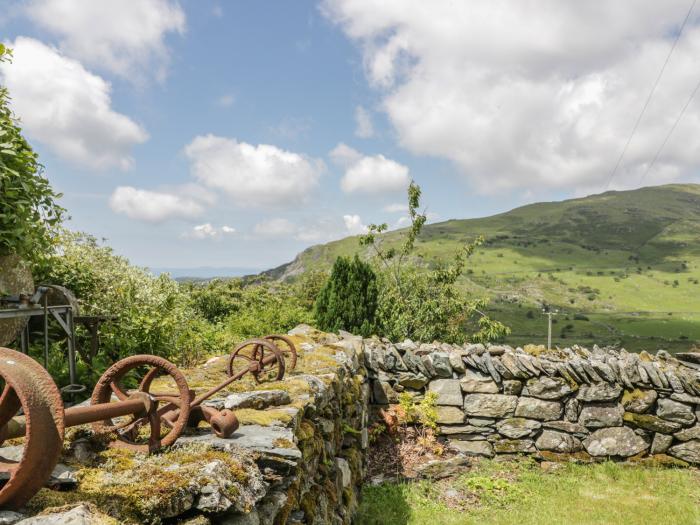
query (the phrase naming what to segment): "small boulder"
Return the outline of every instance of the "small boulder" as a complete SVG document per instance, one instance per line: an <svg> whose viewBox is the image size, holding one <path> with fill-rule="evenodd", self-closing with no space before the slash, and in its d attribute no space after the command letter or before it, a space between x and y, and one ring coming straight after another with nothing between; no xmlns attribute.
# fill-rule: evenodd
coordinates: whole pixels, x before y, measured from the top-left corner
<svg viewBox="0 0 700 525"><path fill-rule="evenodd" d="M657 454L662 454L667 452L673 441L673 436L668 435L656 432L654 436L651 447L650 454L654 455Z"/></svg>
<svg viewBox="0 0 700 525"><path fill-rule="evenodd" d="M517 439L532 435L536 431L540 429L543 424L538 421L517 417L502 420L497 423L496 427L499 433L509 438Z"/></svg>
<svg viewBox="0 0 700 525"><path fill-rule="evenodd" d="M534 442L530 439L502 439L504 440L499 440L492 444L495 452L501 454L533 453L535 450Z"/></svg>
<svg viewBox="0 0 700 525"><path fill-rule="evenodd" d="M466 393L490 393L492 394L499 393L499 387L491 377L468 369L460 380L462 391Z"/></svg>
<svg viewBox="0 0 700 525"><path fill-rule="evenodd" d="M464 408L465 412L468 416L489 417L501 418L502 417L509 417L513 415L518 401L518 397L499 394L467 394L464 399Z"/></svg>
<svg viewBox="0 0 700 525"><path fill-rule="evenodd" d="M285 405L291 403L289 393L283 390L262 390L258 391L254 391L231 394L224 399L224 408L232 410L244 408L252 408L258 410L262 410L272 406Z"/></svg>
<svg viewBox="0 0 700 525"><path fill-rule="evenodd" d="M624 421L634 427L653 432L657 432L669 434L679 431L681 428L681 424L666 420L650 414L639 414L628 412L626 412L623 417Z"/></svg>
<svg viewBox="0 0 700 525"><path fill-rule="evenodd" d="M490 458L494 456L493 446L489 442L484 440L472 441L455 440L451 439L450 442L451 447L466 455L486 457Z"/></svg>
<svg viewBox="0 0 700 525"><path fill-rule="evenodd" d="M635 433L630 427L621 427L604 428L597 430L584 440L583 444L587 452L593 456L611 456L630 457L644 451L648 446L646 441Z"/></svg>
<svg viewBox="0 0 700 525"><path fill-rule="evenodd" d="M698 439L700 440L700 425L697 424L692 427L685 429L681 430L673 435L674 437L681 441L686 441Z"/></svg>
<svg viewBox="0 0 700 525"><path fill-rule="evenodd" d="M597 428L621 426L623 423L623 417L624 411L621 405L614 403L606 403L604 404L595 404L584 406L579 417L579 423L588 428Z"/></svg>
<svg viewBox="0 0 700 525"><path fill-rule="evenodd" d="M577 393L576 398L581 401L585 402L606 401L616 401L622 392L622 387L616 384L601 382L596 383L586 384L581 385Z"/></svg>
<svg viewBox="0 0 700 525"><path fill-rule="evenodd" d="M657 402L657 409L656 414L661 418L678 423L685 426L692 425L696 420L694 412L691 406L683 403L666 398L660 398Z"/></svg>
<svg viewBox="0 0 700 525"><path fill-rule="evenodd" d="M539 450L549 451L563 453L579 452L583 447L581 441L569 434L552 430L544 430L535 442L535 446Z"/></svg>
<svg viewBox="0 0 700 525"><path fill-rule="evenodd" d="M669 448L667 453L672 456L680 459L689 463L696 464L700 464L700 440L692 440L680 443Z"/></svg>
<svg viewBox="0 0 700 525"><path fill-rule="evenodd" d="M548 401L535 398L522 397L518 398L515 414L516 417L522 417L544 421L552 420L556 420L560 418L562 413L563 407L561 403L557 401Z"/></svg>
<svg viewBox="0 0 700 525"><path fill-rule="evenodd" d="M641 414L646 412L651 408L658 398L658 393L654 390L632 389L634 390L625 390L621 402L625 411Z"/></svg>
<svg viewBox="0 0 700 525"><path fill-rule="evenodd" d="M435 379L428 384L429 391L438 393L437 405L457 406L462 406L463 402L463 398L459 380L447 379Z"/></svg>
<svg viewBox="0 0 700 525"><path fill-rule="evenodd" d="M450 406L438 406L436 410L437 412L437 423L443 425L460 424L464 423L465 415L463 411L460 407Z"/></svg>
<svg viewBox="0 0 700 525"><path fill-rule="evenodd" d="M522 395L548 400L555 400L560 399L573 392L574 390L566 380L560 377L556 377L542 376L543 377L529 379L526 384L522 392Z"/></svg>

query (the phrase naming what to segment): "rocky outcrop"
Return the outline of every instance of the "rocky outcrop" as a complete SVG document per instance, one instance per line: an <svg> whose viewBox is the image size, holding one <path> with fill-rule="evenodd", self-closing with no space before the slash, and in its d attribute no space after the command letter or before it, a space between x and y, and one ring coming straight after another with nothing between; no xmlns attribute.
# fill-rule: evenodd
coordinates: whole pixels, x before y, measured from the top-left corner
<svg viewBox="0 0 700 525"><path fill-rule="evenodd" d="M644 352L635 355L624 350L575 347L548 351L541 347L513 348L503 345L449 345L442 343L418 344L408 340L398 344L368 338L363 345L372 349L366 362L370 380L374 384L380 381L382 396L373 398L374 403L382 404L406 391L419 395L426 390L437 393L437 419L440 435L456 449L466 454L491 457L497 454L520 454L595 459L667 454L690 464L700 464L700 426L696 414L700 405L700 354L683 354L682 361L661 350L654 356ZM421 381L413 384L400 380L407 373L420 375Z"/></svg>

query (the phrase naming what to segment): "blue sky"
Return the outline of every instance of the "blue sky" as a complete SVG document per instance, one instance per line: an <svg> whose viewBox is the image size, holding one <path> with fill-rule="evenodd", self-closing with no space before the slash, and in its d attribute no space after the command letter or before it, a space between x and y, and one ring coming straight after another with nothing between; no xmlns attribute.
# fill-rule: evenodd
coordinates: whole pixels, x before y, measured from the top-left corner
<svg viewBox="0 0 700 525"><path fill-rule="evenodd" d="M137 264L153 267L238 267L264 269L286 262L306 246L357 233L371 221L402 225L406 182L414 178L424 189L424 202L433 220L490 215L535 200L551 200L602 191L688 7L688 2L640 2L634 12L604 2L588 8L577 2L541 1L541 9L521 10L521 3L504 1L438 2L343 0L279 2L34 0L14 3L0 22L4 41L15 49L14 63L1 67L0 76L13 95L13 106L72 217L69 227L106 238L111 246ZM697 180L699 107L694 100L652 170L648 162L699 78L700 30L693 14L610 188L630 188L645 184Z"/></svg>

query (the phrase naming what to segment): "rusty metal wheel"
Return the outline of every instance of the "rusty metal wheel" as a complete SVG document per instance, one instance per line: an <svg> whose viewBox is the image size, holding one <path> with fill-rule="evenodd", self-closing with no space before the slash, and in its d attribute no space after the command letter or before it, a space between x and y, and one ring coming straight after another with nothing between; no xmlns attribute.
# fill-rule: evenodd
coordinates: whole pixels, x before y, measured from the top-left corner
<svg viewBox="0 0 700 525"><path fill-rule="evenodd" d="M272 341L280 350L284 356L286 361L286 371L293 371L296 367L298 357L296 348L290 337L278 334L271 334L262 338L264 339ZM284 346L280 346L279 341L283 342Z"/></svg>
<svg viewBox="0 0 700 525"><path fill-rule="evenodd" d="M187 423L190 412L191 393L184 375L174 364L161 357L150 355L136 355L118 361L104 373L96 385L91 398L91 405L109 403L115 398L121 401L146 395L158 405L146 415L140 414L112 420L105 420L91 424L96 433L115 433L117 437L111 444L116 447L127 448L141 452L153 452L163 447L172 445L181 434ZM150 391L154 378L160 375L164 376L164 392L160 393Z"/></svg>
<svg viewBox="0 0 700 525"><path fill-rule="evenodd" d="M0 347L0 377L2 392L0 396L0 443L8 433L8 426L22 427L17 422L24 424L24 443L16 446L0 448L0 508L19 508L31 498L48 481L61 453L64 434L64 407L59 390L48 372L31 358L19 352ZM18 416L20 409L24 415Z"/></svg>
<svg viewBox="0 0 700 525"><path fill-rule="evenodd" d="M241 343L234 349L229 358L227 372L230 377L247 369L254 377L256 382L260 383L268 378L274 380L281 380L284 376L286 366L283 354L275 344L269 340L265 339L251 339Z"/></svg>

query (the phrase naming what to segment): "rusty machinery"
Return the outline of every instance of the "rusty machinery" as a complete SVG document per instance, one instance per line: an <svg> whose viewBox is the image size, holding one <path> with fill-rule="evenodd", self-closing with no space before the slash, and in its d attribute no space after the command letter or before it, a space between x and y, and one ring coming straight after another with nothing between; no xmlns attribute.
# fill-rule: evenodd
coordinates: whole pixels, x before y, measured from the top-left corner
<svg viewBox="0 0 700 525"><path fill-rule="evenodd" d="M296 350L292 341L284 336L273 335L247 341L237 346L229 358L226 380L198 396L189 388L184 374L172 363L161 357L150 355L134 355L118 361L103 374L95 386L89 404L65 408L59 389L47 371L31 357L10 349L0 348L0 446L8 440L23 438L21 455L17 461L5 459L0 448L0 508L20 508L48 481L62 451L65 428L90 423L96 433L112 436L111 446L149 453L173 444L187 426L196 426L202 420L207 420L216 436L230 438L239 426L233 411L215 409L202 404L215 394L250 372L258 383L269 373L278 380L283 378L286 369L293 369L296 363ZM166 385L167 391L159 392L152 389L156 377L159 385ZM286 348L281 351L275 341L285 342ZM289 368L285 361L285 355L289 360Z"/></svg>

